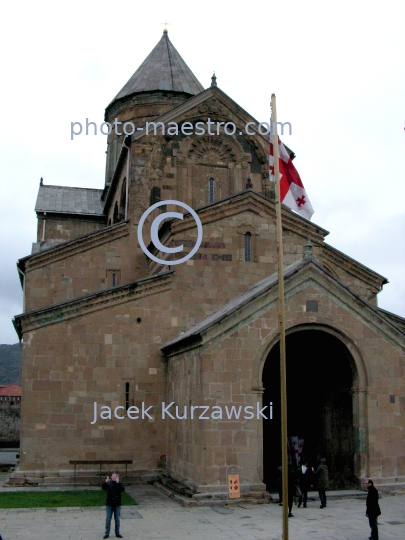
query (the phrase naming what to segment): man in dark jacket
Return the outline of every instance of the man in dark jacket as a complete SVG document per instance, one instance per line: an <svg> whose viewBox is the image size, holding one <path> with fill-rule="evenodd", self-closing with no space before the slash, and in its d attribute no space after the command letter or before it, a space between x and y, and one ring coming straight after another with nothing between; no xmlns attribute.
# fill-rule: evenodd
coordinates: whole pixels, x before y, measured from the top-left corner
<svg viewBox="0 0 405 540"><path fill-rule="evenodd" d="M107 491L106 509L106 513L105 534L103 538L105 539L109 537L112 516L114 513L115 527L115 535L119 538L123 538L120 532L120 522L121 500L121 493L126 489L119 480L119 475L116 473L112 473L111 478L108 476L102 485L102 489Z"/></svg>
<svg viewBox="0 0 405 540"><path fill-rule="evenodd" d="M325 458L321 458L320 463L317 469L314 473L316 477L317 481L317 487L321 503L320 508L326 507L326 491L329 487L328 467L327 467Z"/></svg>
<svg viewBox="0 0 405 540"><path fill-rule="evenodd" d="M366 503L366 516L368 516L371 533L369 540L378 540L378 517L381 513L378 501L379 498L378 491L374 486L373 480L369 479L366 482L366 487L368 491Z"/></svg>
<svg viewBox="0 0 405 540"><path fill-rule="evenodd" d="M300 507L303 501L303 507L307 509L307 498L309 489L312 483L312 472L308 466L306 460L298 469L297 471L298 485L300 489L301 495L299 495L299 500L298 507Z"/></svg>

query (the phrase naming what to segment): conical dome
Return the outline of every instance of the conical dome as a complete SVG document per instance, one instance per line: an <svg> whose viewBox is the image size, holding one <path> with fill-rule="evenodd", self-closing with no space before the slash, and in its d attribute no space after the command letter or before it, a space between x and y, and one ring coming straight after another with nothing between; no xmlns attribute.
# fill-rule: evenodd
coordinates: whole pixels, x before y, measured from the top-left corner
<svg viewBox="0 0 405 540"><path fill-rule="evenodd" d="M205 90L189 68L168 38L167 30L165 30L161 39L149 55L117 95L113 101L118 100L137 93L159 91L169 91L195 95Z"/></svg>

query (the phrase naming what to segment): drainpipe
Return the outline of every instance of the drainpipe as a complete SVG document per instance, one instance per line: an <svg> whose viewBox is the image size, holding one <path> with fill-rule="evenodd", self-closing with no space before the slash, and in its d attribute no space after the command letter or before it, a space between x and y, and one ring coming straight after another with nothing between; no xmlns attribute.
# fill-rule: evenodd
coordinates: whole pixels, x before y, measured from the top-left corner
<svg viewBox="0 0 405 540"><path fill-rule="evenodd" d="M125 137L124 140L123 145L127 150L127 162L126 183L126 191L125 212L125 220L129 219L128 218L128 211L129 185L129 174L130 154L131 146L128 147L125 143Z"/></svg>
<svg viewBox="0 0 405 540"><path fill-rule="evenodd" d="M46 212L44 212L43 224L42 239L41 241L42 243L45 242L45 236L46 220Z"/></svg>
<svg viewBox="0 0 405 540"><path fill-rule="evenodd" d="M26 282L25 277L25 273L17 266L18 271L22 277L23 283L23 312L25 312L25 284Z"/></svg>

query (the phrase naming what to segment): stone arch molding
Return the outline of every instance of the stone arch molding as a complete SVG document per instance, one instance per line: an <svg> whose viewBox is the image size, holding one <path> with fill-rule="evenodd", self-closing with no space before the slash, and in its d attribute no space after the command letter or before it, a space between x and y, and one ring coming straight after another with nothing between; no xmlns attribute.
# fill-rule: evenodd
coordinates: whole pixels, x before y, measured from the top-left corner
<svg viewBox="0 0 405 540"><path fill-rule="evenodd" d="M257 226L253 225L253 223L251 222L243 221L245 222L241 222L237 230L237 234L243 235L249 232L253 235L259 236L259 230Z"/></svg>
<svg viewBox="0 0 405 540"><path fill-rule="evenodd" d="M286 329L286 336L290 335L297 332L308 330L314 330L323 331L334 336L344 343L353 357L355 370L353 374L353 390L366 392L368 383L367 378L367 373L363 356L360 350L350 336L340 330L328 325L321 323L304 323ZM278 334L262 346L257 352L253 365L255 368L254 376L252 378L252 391L256 392L258 391L263 392L262 376L264 365L271 350L279 341Z"/></svg>
<svg viewBox="0 0 405 540"><path fill-rule="evenodd" d="M357 346L352 336L346 331L321 322L317 323L304 323L293 326L286 330L286 336L306 330L313 330L322 331L339 339L347 348L352 356L353 360L352 368L353 374L353 382L352 391L354 451L353 460L354 474L358 481L360 487L363 478L368 477L370 468L369 457L369 431L367 399L367 373L363 356L360 350ZM254 365L252 372L252 394L263 394L264 391L262 379L262 375L265 363L272 348L279 340L278 335L275 335L262 346L255 356ZM261 455L257 459L263 459Z"/></svg>
<svg viewBox="0 0 405 540"><path fill-rule="evenodd" d="M297 332L308 330L314 330L323 331L338 338L341 342L345 344L351 354L354 361L353 380L352 394L353 398L353 425L356 435L356 452L354 458L354 472L358 479L364 478L368 476L369 466L369 455L367 401L367 372L363 356L360 350L355 343L352 337L348 335L347 331L343 331L327 324L321 323L305 323L293 326L286 330L286 336L290 335ZM256 370L254 378L252 376L252 393L261 394L264 392L262 380L262 375L265 362L272 348L279 340L278 334L265 344L257 353L254 363Z"/></svg>
<svg viewBox="0 0 405 540"><path fill-rule="evenodd" d="M245 154L240 144L234 139L221 133L221 135L194 137L187 137L181 145L180 149L180 153L183 157L188 158L194 157L198 160L216 163L217 162L235 162L244 161Z"/></svg>

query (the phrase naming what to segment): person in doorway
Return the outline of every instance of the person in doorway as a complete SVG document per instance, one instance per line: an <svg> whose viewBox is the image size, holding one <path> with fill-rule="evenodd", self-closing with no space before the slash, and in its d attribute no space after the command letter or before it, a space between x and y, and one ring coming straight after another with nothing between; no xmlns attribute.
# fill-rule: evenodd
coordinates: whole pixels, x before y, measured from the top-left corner
<svg viewBox="0 0 405 540"><path fill-rule="evenodd" d="M105 539L109 537L112 517L114 513L115 529L115 535L119 538L124 538L120 533L120 523L121 501L121 493L126 489L119 480L119 475L116 473L112 473L111 478L108 475L102 485L102 489L107 491L106 507L106 511L105 534L103 538Z"/></svg>
<svg viewBox="0 0 405 540"><path fill-rule="evenodd" d="M303 508L307 508L307 501L308 491L311 486L312 482L312 472L305 460L299 468L298 467L297 474L298 486L300 490L301 494L299 497L298 507L300 507L303 502Z"/></svg>
<svg viewBox="0 0 405 540"><path fill-rule="evenodd" d="M379 537L378 532L378 516L381 515L381 512L378 501L379 497L378 491L374 485L373 480L368 479L365 484L368 491L366 503L366 518L368 516L371 533L369 540L378 540Z"/></svg>
<svg viewBox="0 0 405 540"><path fill-rule="evenodd" d="M320 463L317 468L317 470L313 473L315 474L320 501L321 502L320 507L321 509L325 507L327 502L326 499L326 491L329 487L328 467L327 467L325 458L321 458Z"/></svg>

